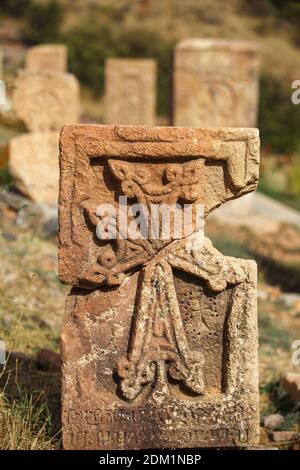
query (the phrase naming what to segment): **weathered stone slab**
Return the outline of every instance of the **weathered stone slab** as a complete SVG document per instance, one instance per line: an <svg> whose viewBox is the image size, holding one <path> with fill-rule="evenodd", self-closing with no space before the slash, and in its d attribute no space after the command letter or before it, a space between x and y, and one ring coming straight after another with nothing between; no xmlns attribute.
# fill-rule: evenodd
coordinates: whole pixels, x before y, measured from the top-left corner
<svg viewBox="0 0 300 470"><path fill-rule="evenodd" d="M59 152L59 133L54 131L47 131L49 132L30 133L15 137L10 141L9 156L9 169L11 174L18 189L34 201L34 202L46 204L53 207L57 206L58 200L59 166L58 158Z"/></svg>
<svg viewBox="0 0 300 470"><path fill-rule="evenodd" d="M180 42L175 50L174 86L173 101L174 125L200 127L255 127L257 119L258 93L258 69L259 65L257 49L253 43L244 41L207 39L187 39Z"/></svg>
<svg viewBox="0 0 300 470"><path fill-rule="evenodd" d="M0 80L4 79L3 78L3 51L0 47Z"/></svg>
<svg viewBox="0 0 300 470"><path fill-rule="evenodd" d="M97 235L100 219L99 206L104 203L116 206L119 195L128 196L130 205L143 201L145 205L179 202L193 205L203 204L206 214L225 201L255 189L258 177L259 139L255 129L192 129L160 127L94 126L65 126L61 136L61 155L59 276L63 282L75 286L68 297L62 331L63 392L63 440L65 449L128 449L164 447L219 447L256 445L259 439L257 344L256 291L256 262L222 256L198 230L185 237L165 239L120 237L122 212L117 215L117 238L99 239Z"/></svg>
<svg viewBox="0 0 300 470"><path fill-rule="evenodd" d="M106 124L122 124L133 125L137 124L152 125L155 123L156 93L156 62L151 59L111 59L106 60L105 69L105 115L104 119Z"/></svg>
<svg viewBox="0 0 300 470"><path fill-rule="evenodd" d="M29 48L26 55L26 70L42 71L65 72L67 71L67 48L65 45L55 44L44 44Z"/></svg>
<svg viewBox="0 0 300 470"><path fill-rule="evenodd" d="M269 433L269 435L270 439L274 442L278 442L297 441L299 438L299 433L294 431L273 431Z"/></svg>
<svg viewBox="0 0 300 470"><path fill-rule="evenodd" d="M300 215L298 211L287 206L258 191L254 193L248 194L237 200L231 201L223 205L220 209L209 216L209 219L214 219L223 224L246 227L252 231L260 234L275 233L279 230L281 224L289 224L300 228Z"/></svg>
<svg viewBox="0 0 300 470"><path fill-rule="evenodd" d="M51 72L39 72L22 70L17 77L13 94L13 104L16 114L25 124L28 130L33 131L59 130L66 124L78 123L80 110L79 99L79 85L77 80L74 76L70 74Z"/></svg>

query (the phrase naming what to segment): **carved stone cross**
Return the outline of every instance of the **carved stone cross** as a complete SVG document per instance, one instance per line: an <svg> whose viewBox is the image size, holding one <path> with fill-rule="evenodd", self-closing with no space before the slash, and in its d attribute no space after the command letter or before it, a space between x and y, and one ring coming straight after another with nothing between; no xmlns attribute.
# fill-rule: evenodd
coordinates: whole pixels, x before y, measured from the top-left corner
<svg viewBox="0 0 300 470"><path fill-rule="evenodd" d="M203 235L202 225L198 223L197 208L202 207L205 215L224 202L255 190L258 177L259 142L257 129L198 129L162 127L77 125L65 127L61 135L60 238L59 275L63 282L74 286L67 300L62 334L63 384L63 431L64 447L70 449L127 449L165 447L238 446L256 443L259 435L258 404L256 290L256 266L254 262L222 256ZM187 229L175 234L175 227L181 219ZM176 208L176 212L167 217L160 207Z"/></svg>

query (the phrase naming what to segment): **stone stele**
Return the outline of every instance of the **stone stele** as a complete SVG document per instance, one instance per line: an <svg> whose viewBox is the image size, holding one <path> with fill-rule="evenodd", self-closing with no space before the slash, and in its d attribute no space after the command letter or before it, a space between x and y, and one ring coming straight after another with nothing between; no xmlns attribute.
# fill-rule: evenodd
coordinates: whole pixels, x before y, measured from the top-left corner
<svg viewBox="0 0 300 470"><path fill-rule="evenodd" d="M257 119L259 62L257 48L252 42L229 40L197 39L187 39L182 41L176 46L175 53L173 108L173 115L174 125L181 126L204 127L255 127Z"/></svg>
<svg viewBox="0 0 300 470"><path fill-rule="evenodd" d="M183 447L236 447L257 444L259 436L256 287L256 265L254 261L227 257L217 251L199 229L185 237L177 239L137 238L131 233L126 240L121 231L122 208L116 215L116 237L112 235L113 222L107 222L108 239L99 239L96 232L103 217L98 208L104 203L116 207L120 196L128 196L129 204L140 203L147 207L164 203L204 204L205 215L227 200L238 197L256 188L258 178L259 138L257 129L198 129L166 127L75 125L65 127L61 135L61 165L60 194L59 274L61 281L74 286L67 299L62 331L62 398L63 444L65 449L125 449Z"/></svg>
<svg viewBox="0 0 300 470"><path fill-rule="evenodd" d="M2 80L3 76L3 51L0 47L0 80ZM1 105L1 101L0 103Z"/></svg>
<svg viewBox="0 0 300 470"><path fill-rule="evenodd" d="M24 123L29 131L59 130L66 124L75 123L79 121L80 108L79 101L79 85L77 80L73 75L69 74L53 72L42 72L22 70L20 71L16 80L13 95L13 104L16 114Z"/></svg>
<svg viewBox="0 0 300 470"><path fill-rule="evenodd" d="M29 70L42 71L65 72L67 71L67 47L63 45L51 44L45 44L32 47L27 51L26 58L26 69Z"/></svg>
<svg viewBox="0 0 300 470"><path fill-rule="evenodd" d="M58 154L59 156L59 133L55 131L49 131L47 132L40 132L24 134L11 139L9 147L9 169L11 174L14 178L14 182L20 191L32 199L34 202L46 204L50 206L57 207L58 201L59 165Z"/></svg>
<svg viewBox="0 0 300 470"><path fill-rule="evenodd" d="M107 59L105 66L105 114L104 119L106 124L121 124L134 125L138 124L147 125L153 125L155 121L156 95L156 62L151 59Z"/></svg>

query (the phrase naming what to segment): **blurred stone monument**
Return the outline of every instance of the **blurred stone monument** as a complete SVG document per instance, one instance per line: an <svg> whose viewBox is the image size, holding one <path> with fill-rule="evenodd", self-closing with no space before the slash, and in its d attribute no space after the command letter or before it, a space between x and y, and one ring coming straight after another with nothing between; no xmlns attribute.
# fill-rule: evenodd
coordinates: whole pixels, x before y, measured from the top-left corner
<svg viewBox="0 0 300 470"><path fill-rule="evenodd" d="M4 79L3 78L3 51L0 47L0 80Z"/></svg>
<svg viewBox="0 0 300 470"><path fill-rule="evenodd" d="M187 39L180 42L175 50L174 87L173 101L174 125L182 126L205 127L255 127L257 123L258 97L259 91L259 59L257 47L254 43L246 41L213 39ZM237 220L236 214L250 214L254 205L253 200L254 193L230 203L212 215L212 218L223 221L222 215L229 220Z"/></svg>
<svg viewBox="0 0 300 470"><path fill-rule="evenodd" d="M174 85L173 101L174 125L179 126L206 127L255 127L257 120L258 94L259 64L257 47L253 43L245 41L210 39L187 39L180 42L175 50Z"/></svg>
<svg viewBox="0 0 300 470"><path fill-rule="evenodd" d="M111 58L106 61L105 68L105 114L104 119L106 124L151 125L155 124L156 98L156 62L151 59L113 59Z"/></svg>
<svg viewBox="0 0 300 470"><path fill-rule="evenodd" d="M61 129L64 125L78 122L80 109L79 102L79 85L77 80L73 75L65 73L20 70L15 83L13 95L13 104L16 114L24 123L29 131L57 130Z"/></svg>
<svg viewBox="0 0 300 470"><path fill-rule="evenodd" d="M32 47L27 51L26 58L26 64L25 66L27 70L41 71L63 72L67 72L67 48L65 45L53 44L46 44Z"/></svg>
<svg viewBox="0 0 300 470"><path fill-rule="evenodd" d="M14 179L16 185L22 192L35 202L53 206L57 205L58 195L59 168L58 165L58 150L59 132L55 131L46 131L42 132L35 132L23 134L12 139L10 143L10 156L9 158L10 172Z"/></svg>
<svg viewBox="0 0 300 470"><path fill-rule="evenodd" d="M20 70L16 79L12 99L14 110L18 118L23 121L29 133L13 138L10 143L10 157L9 162L10 172L14 176L16 186L25 194L31 198L34 202L47 204L51 206L57 206L58 194L58 174L59 132L64 125L78 122L80 114L79 84L74 75L63 72L65 68L65 58L66 52L64 46L39 46L30 50L26 63L28 69Z"/></svg>
<svg viewBox="0 0 300 470"><path fill-rule="evenodd" d="M177 217L173 221L184 220L189 208L192 215L200 206L206 215L225 201L255 190L258 177L259 142L257 129L201 129L162 127L74 125L65 127L60 140L60 198L59 273L61 281L73 287L66 301L66 311L62 328L62 402L63 444L65 449L124 449L192 447L236 447L252 445L259 441L256 287L256 265L254 261L226 257L216 250L192 217L189 235L161 237L162 229L166 230L166 219L147 217L154 208L179 204ZM142 222L134 217L137 207L152 229L153 220L158 222L156 235L142 233Z"/></svg>

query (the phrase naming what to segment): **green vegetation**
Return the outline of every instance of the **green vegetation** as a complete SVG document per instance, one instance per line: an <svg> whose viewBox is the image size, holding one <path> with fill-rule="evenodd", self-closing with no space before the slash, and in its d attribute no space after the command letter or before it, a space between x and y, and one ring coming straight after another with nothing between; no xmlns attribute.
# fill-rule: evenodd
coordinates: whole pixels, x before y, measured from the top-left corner
<svg viewBox="0 0 300 470"><path fill-rule="evenodd" d="M280 384L280 381L274 379L265 385L260 387L260 393L269 395L270 400L267 406L262 409L261 416L261 423L263 423L265 417L273 413L281 413L284 417L284 422L278 430L290 430L300 425L300 412L299 403L298 405L292 402L287 394Z"/></svg>
<svg viewBox="0 0 300 470"><path fill-rule="evenodd" d="M42 4L32 1L28 5L24 12L25 26L23 32L25 40L30 44L35 44L45 42L54 42L59 41L61 27L63 20L63 10L60 4L55 0L50 0L48 3Z"/></svg>
<svg viewBox="0 0 300 470"><path fill-rule="evenodd" d="M12 178L7 167L3 167L5 168L0 168L0 185L5 186L7 186L11 184L12 180Z"/></svg>
<svg viewBox="0 0 300 470"><path fill-rule="evenodd" d="M279 348L285 350L289 350L292 342L292 338L289 332L278 325L278 323L269 316L261 311L258 317L259 329L259 341L260 345L266 345L273 349Z"/></svg>
<svg viewBox="0 0 300 470"><path fill-rule="evenodd" d="M9 16L18 17L16 18L23 16L26 11L26 10L31 4L31 0L1 0L1 13Z"/></svg>
<svg viewBox="0 0 300 470"><path fill-rule="evenodd" d="M283 153L300 152L300 106L294 105L291 101L291 95L292 91L291 84L287 86L277 79L269 75L263 75L260 84L259 126L261 133L262 143L271 147L272 151L276 153Z"/></svg>
<svg viewBox="0 0 300 470"><path fill-rule="evenodd" d="M29 395L26 391L19 390L18 396L12 397L11 400L5 396L3 392L0 393L0 411L1 415L0 442L0 450L50 450L54 448L54 439L50 436L51 424L51 416L48 409L47 404L43 399L43 393L39 392Z"/></svg>
<svg viewBox="0 0 300 470"><path fill-rule="evenodd" d="M153 29L141 28L137 23L130 27L126 27L120 24L123 14L113 9L97 6L93 12L85 18L83 22L77 24L64 31L62 27L64 22L65 10L58 0L51 0L42 3L36 0L22 0L22 6L18 10L14 2L6 2L3 12L11 16L22 17L24 25L23 30L24 39L28 45L51 42L63 42L68 46L70 71L78 77L82 84L91 89L96 97L103 95L104 83L104 61L109 57L155 58L158 65L158 81L157 85L158 95L158 114L165 115L169 113L172 59L174 41L169 40Z"/></svg>
<svg viewBox="0 0 300 470"><path fill-rule="evenodd" d="M291 194L297 197L298 202L300 207L300 160L298 157L290 166L289 183Z"/></svg>
<svg viewBox="0 0 300 470"><path fill-rule="evenodd" d="M245 245L235 240L221 235L222 236L209 236L212 242L214 247L220 251L223 255L237 257L235 258L251 259L252 257L251 253Z"/></svg>
<svg viewBox="0 0 300 470"><path fill-rule="evenodd" d="M35 356L44 348L54 351L59 351L59 335L65 294L58 282L55 268L56 246L48 241L41 240L31 233L22 236L18 230L13 231L11 225L8 231L1 225L0 247L1 246L3 276L0 287L0 339L5 342L8 355L6 364L0 367L0 449L48 450L60 447L60 373L45 369L40 370Z"/></svg>
<svg viewBox="0 0 300 470"><path fill-rule="evenodd" d="M294 34L294 39L299 46L300 42L299 30L300 26L300 6L299 1L291 0L269 0L270 4L275 7L275 10L277 17L289 22L295 27Z"/></svg>
<svg viewBox="0 0 300 470"><path fill-rule="evenodd" d="M68 27L66 19L70 17L70 8L58 0L3 0L1 4L2 14L22 18L24 39L29 44L48 42L65 42L69 49L70 69L97 97L103 93L104 71L104 63L107 57L152 57L158 61L158 114L163 115L169 114L170 91L171 85L170 80L172 53L176 35L168 33L162 28L156 29L155 22L155 7L149 10L153 18L153 22L145 27L140 25L139 19L144 21L147 17L147 11L142 12L138 5L130 7L129 2L113 2L105 5L96 1L91 5L86 5L81 21L72 21ZM260 89L261 98L260 102L259 123L263 145L269 146L274 153L291 152L300 152L299 130L300 126L300 106L293 105L290 98L291 94L290 83L284 83L277 78L276 70L268 70L262 77ZM267 22L271 32L281 24L285 23L288 27L290 38L300 42L299 32L300 18L300 9L299 2L282 0L255 0L251 2L239 1L239 9L243 14L261 19L261 25ZM186 17L189 18L189 11L197 11L196 3L186 8ZM161 10L163 16L168 11L162 1ZM172 14L176 12L175 5Z"/></svg>
<svg viewBox="0 0 300 470"><path fill-rule="evenodd" d="M300 5L298 1L294 0L253 0L250 2L242 2L242 11L246 13L257 17L270 18L276 21L277 25L285 23L290 26L294 27L292 36L296 43L299 44L300 9Z"/></svg>
<svg viewBox="0 0 300 470"><path fill-rule="evenodd" d="M172 58L172 53L174 44L164 38L158 33L148 30L136 28L128 29L123 29L111 24L91 18L81 25L75 26L63 35L63 41L68 45L70 69L79 79L83 84L92 89L96 96L103 93L104 83L104 68L105 60L110 57L152 58L157 60L158 66L158 81L157 86L158 98L158 114L167 115L168 111L170 96L170 78Z"/></svg>
<svg viewBox="0 0 300 470"><path fill-rule="evenodd" d="M300 177L296 179L296 175L294 176L295 180L292 187L291 186L292 191L287 190L283 191L277 188L272 185L268 185L262 176L260 180L258 189L263 193L274 199L275 199L299 211L300 211L300 197L293 194L295 189L300 183Z"/></svg>
<svg viewBox="0 0 300 470"><path fill-rule="evenodd" d="M275 256L273 259L270 255L263 255L255 245L256 244L249 241L250 233L240 239L232 238L227 234L214 235L210 233L209 236L215 248L216 248L223 254L227 256L232 256L237 258L250 259L255 259L258 264L260 276L263 279L271 285L276 286L280 286L285 292L298 292L300 283L300 269L297 262L288 262Z"/></svg>

